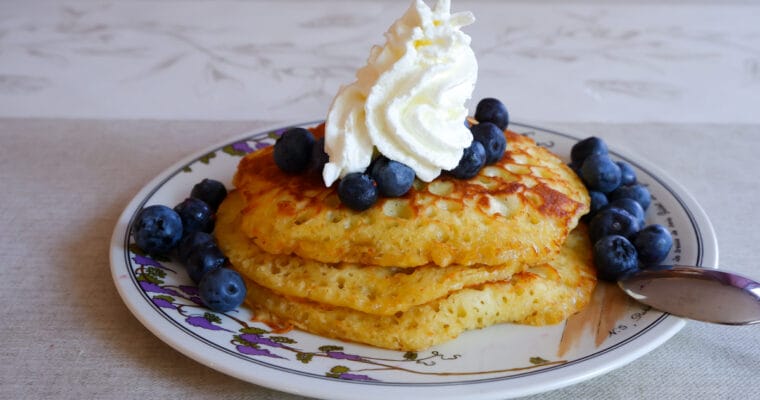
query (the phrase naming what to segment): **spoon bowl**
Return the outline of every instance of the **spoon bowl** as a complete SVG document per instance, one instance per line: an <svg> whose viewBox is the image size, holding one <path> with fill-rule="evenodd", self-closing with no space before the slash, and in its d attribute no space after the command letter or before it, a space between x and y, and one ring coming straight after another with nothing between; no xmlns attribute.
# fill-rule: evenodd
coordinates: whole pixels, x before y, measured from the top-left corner
<svg viewBox="0 0 760 400"><path fill-rule="evenodd" d="M656 267L652 269L643 270L620 279L618 284L624 292L639 302L680 317L707 322L730 325L746 325L760 322L760 283L742 275L726 271L692 266L675 265Z"/></svg>

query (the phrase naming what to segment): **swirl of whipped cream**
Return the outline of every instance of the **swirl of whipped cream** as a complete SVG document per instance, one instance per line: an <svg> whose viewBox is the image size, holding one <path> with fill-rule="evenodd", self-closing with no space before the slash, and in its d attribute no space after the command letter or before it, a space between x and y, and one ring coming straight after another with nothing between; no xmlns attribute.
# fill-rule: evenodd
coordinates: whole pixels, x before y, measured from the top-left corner
<svg viewBox="0 0 760 400"><path fill-rule="evenodd" d="M406 13L388 29L384 46L373 46L366 65L357 71L356 81L341 88L334 99L327 116L325 130L325 149L330 159L323 169L323 179L327 186L349 173L364 171L370 164L375 148L388 158L406 164L414 170L418 178L424 181L432 181L444 170L456 168L465 148L472 142L472 135L464 125L467 109L464 104L471 97L477 77L477 61L470 45L470 37L459 29L474 22L474 16L469 12L450 14L450 0L439 0L433 10L421 0L414 0Z"/></svg>

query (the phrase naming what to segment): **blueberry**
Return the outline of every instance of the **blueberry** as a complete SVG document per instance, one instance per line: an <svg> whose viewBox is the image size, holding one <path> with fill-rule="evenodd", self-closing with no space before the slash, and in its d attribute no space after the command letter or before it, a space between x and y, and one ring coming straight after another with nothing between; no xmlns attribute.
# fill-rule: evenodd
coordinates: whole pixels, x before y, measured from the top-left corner
<svg viewBox="0 0 760 400"><path fill-rule="evenodd" d="M630 185L635 184L637 180L636 174L631 165L626 162L622 161L618 161L617 164L621 171L621 185Z"/></svg>
<svg viewBox="0 0 760 400"><path fill-rule="evenodd" d="M474 139L482 144L486 153L486 159L485 164L492 164L501 159L506 149L507 142L503 130L494 124L489 122L475 124L471 129Z"/></svg>
<svg viewBox="0 0 760 400"><path fill-rule="evenodd" d="M639 203L632 199L628 198L620 198L609 203L609 208L619 208L624 210L636 218L639 227L643 227L645 223L645 212Z"/></svg>
<svg viewBox="0 0 760 400"><path fill-rule="evenodd" d="M308 165L307 170L312 173L321 174L325 164L329 161L329 157L325 151L325 141L324 137L320 137L313 145Z"/></svg>
<svg viewBox="0 0 760 400"><path fill-rule="evenodd" d="M181 218L175 211L168 207L163 205L153 205L142 209L136 217L132 228L132 232L136 245L145 252L155 255L167 255L178 243L182 236L183 227Z"/></svg>
<svg viewBox="0 0 760 400"><path fill-rule="evenodd" d="M589 235L592 241L595 242L604 236L613 235L618 235L630 238L638 231L640 227L636 218L624 210L617 208L605 208L597 213L591 220L589 227Z"/></svg>
<svg viewBox="0 0 760 400"><path fill-rule="evenodd" d="M608 193L616 189L620 184L621 175L620 174L620 169L607 155L591 154L583 163L581 169L582 179L589 190L599 191L604 193Z"/></svg>
<svg viewBox="0 0 760 400"><path fill-rule="evenodd" d="M184 236L177 247L177 255L179 260L183 265L187 264L188 259L192 252L198 249L209 246L217 246L214 237L209 233L197 231Z"/></svg>
<svg viewBox="0 0 760 400"><path fill-rule="evenodd" d="M493 98L485 98L480 101L476 107L475 118L479 123L489 122L494 124L499 127L502 131L509 125L509 114L504 104L500 100Z"/></svg>
<svg viewBox="0 0 760 400"><path fill-rule="evenodd" d="M180 216L183 226L183 237L193 232L199 231L206 232L211 232L214 227L214 221L211 209L205 202L197 198L189 197L174 207L174 211Z"/></svg>
<svg viewBox="0 0 760 400"><path fill-rule="evenodd" d="M195 283L199 283L203 276L209 272L224 266L227 260L223 253L215 244L198 247L191 251L188 256L185 265L185 267L190 277Z"/></svg>
<svg viewBox="0 0 760 400"><path fill-rule="evenodd" d="M636 184L632 185L621 186L609 194L609 199L612 201L622 198L630 198L638 202L642 207L646 211L651 203L651 195L648 189L644 186L640 184Z"/></svg>
<svg viewBox="0 0 760 400"><path fill-rule="evenodd" d="M340 180L337 191L341 202L350 208L358 211L362 211L367 209L373 205L378 199L378 191L376 182L367 174L357 172L348 174Z"/></svg>
<svg viewBox="0 0 760 400"><path fill-rule="evenodd" d="M277 140L274 146L274 160L277 166L286 173L299 173L305 171L309 164L315 140L311 132L303 128L298 127L286 130Z"/></svg>
<svg viewBox="0 0 760 400"><path fill-rule="evenodd" d="M240 306L245 298L247 290L244 282L241 276L235 271L228 268L219 268L205 275L199 284L199 295L204 304L213 311L220 312L225 312L233 310Z"/></svg>
<svg viewBox="0 0 760 400"><path fill-rule="evenodd" d="M639 260L645 265L655 265L665 260L672 246L673 242L671 234L664 226L658 224L654 224L646 227L639 231L633 239L633 243L638 253Z"/></svg>
<svg viewBox="0 0 760 400"><path fill-rule="evenodd" d="M227 191L225 187L221 182L211 179L204 179L195 185L194 186L191 191L190 197L199 199L203 201L208 205L212 212L216 211L221 203L227 195Z"/></svg>
<svg viewBox="0 0 760 400"><path fill-rule="evenodd" d="M571 162L566 165L579 177L581 177L581 165Z"/></svg>
<svg viewBox="0 0 760 400"><path fill-rule="evenodd" d="M571 159L574 164L581 165L585 159L594 154L604 155L608 155L608 148L606 144L602 139L592 136L578 142L571 148Z"/></svg>
<svg viewBox="0 0 760 400"><path fill-rule="evenodd" d="M591 219L602 209L607 206L608 202L607 196L603 193L595 191L589 191L590 201L590 210L588 214L583 218L587 221Z"/></svg>
<svg viewBox="0 0 760 400"><path fill-rule="evenodd" d="M451 175L459 179L468 179L473 177L478 174L478 173L485 164L486 158L486 153L485 149L481 143L475 140L473 140L470 146L465 149L457 167L449 171Z"/></svg>
<svg viewBox="0 0 760 400"><path fill-rule="evenodd" d="M638 268L638 264L636 248L625 237L617 235L611 235L603 237L594 243L593 250L593 256L598 278L606 281L613 282L626 275L636 271Z"/></svg>
<svg viewBox="0 0 760 400"><path fill-rule="evenodd" d="M415 176L414 170L402 163L389 159L384 156L379 156L372 164L370 171L370 176L376 181L379 193L384 196L389 197L396 197L404 195L411 189Z"/></svg>

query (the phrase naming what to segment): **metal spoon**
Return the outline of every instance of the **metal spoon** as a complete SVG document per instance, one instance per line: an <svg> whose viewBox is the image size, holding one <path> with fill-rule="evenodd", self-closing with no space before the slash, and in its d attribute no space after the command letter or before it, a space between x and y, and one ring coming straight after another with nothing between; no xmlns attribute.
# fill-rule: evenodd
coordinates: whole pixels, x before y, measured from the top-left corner
<svg viewBox="0 0 760 400"><path fill-rule="evenodd" d="M674 265L645 270L623 278L617 282L625 293L642 303L674 315L700 321L731 325L746 325L760 322L760 283L749 278L733 273L715 269L690 266Z"/></svg>

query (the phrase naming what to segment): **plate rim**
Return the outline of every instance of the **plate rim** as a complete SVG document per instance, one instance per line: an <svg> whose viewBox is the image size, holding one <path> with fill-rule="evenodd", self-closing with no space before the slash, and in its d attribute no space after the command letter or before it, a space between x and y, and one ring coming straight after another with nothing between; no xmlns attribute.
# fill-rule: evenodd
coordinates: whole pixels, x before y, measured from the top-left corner
<svg viewBox="0 0 760 400"><path fill-rule="evenodd" d="M343 395L335 389L349 387L357 388L366 387L367 383L342 380L318 380L314 377L276 368L266 368L252 375L246 368L233 368L226 363L231 355L215 350L210 352L207 346L198 346L197 339L180 328L181 336L176 335L177 325L164 318L157 318L155 311L135 285L124 285L120 282L128 276L122 269L124 265L124 245L128 240L128 228L136 214L137 207L145 204L150 197L181 171L183 167L212 151L218 151L225 146L247 139L292 126L306 126L321 123L322 118L295 124L269 124L225 139L192 153L167 167L141 187L125 206L120 214L111 237L109 255L113 282L122 300L140 323L161 340L177 351L206 366L247 382L293 394L326 398L355 398L349 393ZM423 384L386 383L381 385L382 393L373 398L384 398L390 395L418 397L424 395L440 399L459 398L464 394L475 395L470 391L452 390L463 387L488 386L490 390L480 390L478 398L502 398L528 395L558 389L584 381L621 367L650 352L674 336L685 324L686 320L664 313L648 330L662 330L654 338L611 359L605 354L592 361L574 360L573 364L585 362L585 373L570 373L562 379L557 379L550 382L536 380L541 374L518 377L523 380L519 388L503 384L514 380L500 379L481 381ZM713 226L700 204L681 184L664 171L644 157L612 147L610 153L629 162L644 170L675 197L686 212L699 237L704 241L699 245L701 264L706 267L718 267L718 244ZM549 133L573 140L581 140L578 136L530 124L511 122L510 125ZM624 344L603 350L608 353L620 353ZM296 380L312 383L307 391ZM283 373L290 377L284 382L279 381ZM634 341L639 334L629 340Z"/></svg>

